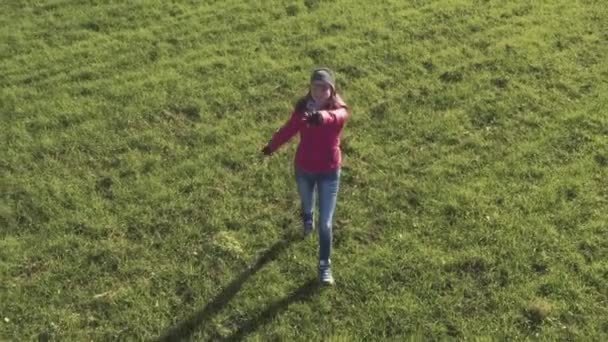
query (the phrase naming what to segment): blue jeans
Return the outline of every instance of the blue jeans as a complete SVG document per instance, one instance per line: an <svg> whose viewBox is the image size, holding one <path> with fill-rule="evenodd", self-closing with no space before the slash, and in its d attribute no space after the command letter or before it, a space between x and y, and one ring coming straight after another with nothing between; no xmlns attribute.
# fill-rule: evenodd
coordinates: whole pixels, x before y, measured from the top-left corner
<svg viewBox="0 0 608 342"><path fill-rule="evenodd" d="M340 173L340 169L334 171L323 173L311 173L300 170L296 167L295 173L298 190L301 200L302 211L308 214L312 214L314 208L315 196L315 186L316 186L319 202L319 260L329 261L331 253L332 243L332 222L337 200L337 194L339 189Z"/></svg>

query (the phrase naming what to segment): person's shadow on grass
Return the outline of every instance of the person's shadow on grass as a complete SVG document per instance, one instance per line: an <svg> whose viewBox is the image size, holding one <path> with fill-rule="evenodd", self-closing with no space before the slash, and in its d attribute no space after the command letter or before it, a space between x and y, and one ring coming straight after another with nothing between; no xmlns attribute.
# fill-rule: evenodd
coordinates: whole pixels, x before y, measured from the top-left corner
<svg viewBox="0 0 608 342"><path fill-rule="evenodd" d="M248 335L256 331L258 327L266 324L271 321L283 311L285 311L292 303L304 301L311 299L319 290L319 284L317 279L313 278L302 285L288 296L272 304L256 316L245 323L235 332L231 335L223 338L214 338L214 340L227 341L239 341L244 339Z"/></svg>
<svg viewBox="0 0 608 342"><path fill-rule="evenodd" d="M286 249L298 238L296 234L288 233L286 236L277 242L261 255L255 263L244 271L203 308L195 312L184 321L171 328L154 341L173 341L189 339L194 332L205 328L205 323L207 323L225 307L240 290L246 281L263 267L267 263L277 258L280 253ZM309 281L295 291L289 296L279 301L272 304L255 318L247 322L229 337L224 338L224 340L238 340L255 331L258 326L264 324L286 308L292 302L304 300L311 297L318 287L315 279ZM218 335L214 340L221 339Z"/></svg>

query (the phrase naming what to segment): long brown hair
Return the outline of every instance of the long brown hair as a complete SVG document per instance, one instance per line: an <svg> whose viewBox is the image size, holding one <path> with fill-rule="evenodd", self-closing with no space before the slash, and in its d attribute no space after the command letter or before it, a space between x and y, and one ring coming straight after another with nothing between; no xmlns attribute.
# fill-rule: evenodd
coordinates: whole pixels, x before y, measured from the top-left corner
<svg viewBox="0 0 608 342"><path fill-rule="evenodd" d="M331 95L323 109L324 110L331 110L341 108L346 108L348 107L342 98L337 94L335 90L333 90ZM307 94L298 100L295 106L295 110L299 112L305 112L307 103L312 99L311 91L309 90Z"/></svg>

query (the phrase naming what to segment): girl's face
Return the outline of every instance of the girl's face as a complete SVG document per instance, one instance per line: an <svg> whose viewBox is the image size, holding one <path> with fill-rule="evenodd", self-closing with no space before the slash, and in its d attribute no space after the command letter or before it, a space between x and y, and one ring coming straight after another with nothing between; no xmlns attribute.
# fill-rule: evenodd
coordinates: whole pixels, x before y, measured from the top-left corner
<svg viewBox="0 0 608 342"><path fill-rule="evenodd" d="M315 102L320 103L325 103L331 96L332 92L331 87L329 84L322 82L314 82L312 83L311 84L311 94Z"/></svg>

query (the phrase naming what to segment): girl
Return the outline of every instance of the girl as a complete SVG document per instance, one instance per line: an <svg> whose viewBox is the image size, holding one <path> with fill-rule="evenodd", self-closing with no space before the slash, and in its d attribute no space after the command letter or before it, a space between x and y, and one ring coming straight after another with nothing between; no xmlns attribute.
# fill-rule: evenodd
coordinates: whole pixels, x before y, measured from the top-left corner
<svg viewBox="0 0 608 342"><path fill-rule="evenodd" d="M296 133L300 132L300 140L294 160L295 177L301 202L303 227L305 235L309 235L313 230L313 213L316 187L319 200L319 281L325 285L332 285L334 281L331 271L332 224L339 186L342 158L341 159L340 140L342 131L349 116L348 107L336 92L333 72L325 67L313 71L310 80L310 88L308 93L297 102L289 120L279 129L275 133L270 141L262 150L264 155L269 156L282 145L290 140Z"/></svg>

